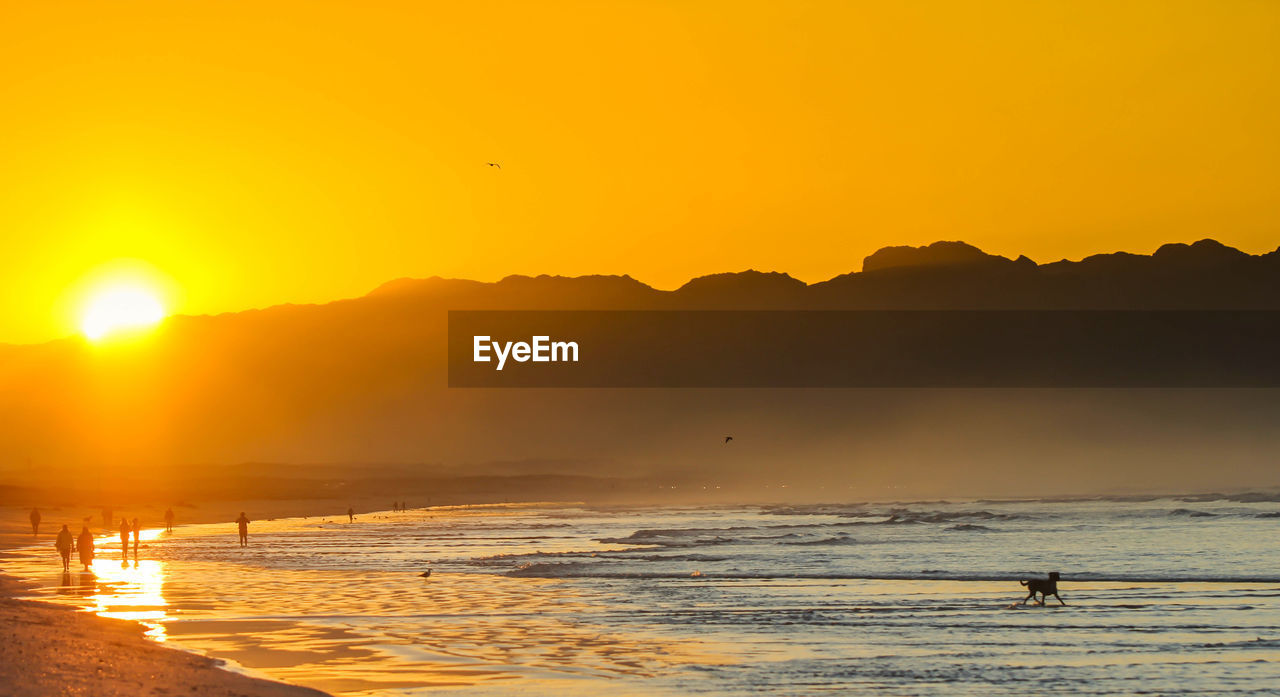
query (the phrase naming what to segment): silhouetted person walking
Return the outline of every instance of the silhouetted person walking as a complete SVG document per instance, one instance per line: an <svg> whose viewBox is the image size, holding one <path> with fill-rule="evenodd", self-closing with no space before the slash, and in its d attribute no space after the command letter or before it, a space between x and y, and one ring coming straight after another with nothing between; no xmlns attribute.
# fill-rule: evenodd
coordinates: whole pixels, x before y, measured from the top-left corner
<svg viewBox="0 0 1280 697"><path fill-rule="evenodd" d="M242 547L247 546L248 525L250 521L243 511L235 521L238 525L239 541Z"/></svg>
<svg viewBox="0 0 1280 697"><path fill-rule="evenodd" d="M349 517L349 523L354 521L354 510L350 506L347 512Z"/></svg>
<svg viewBox="0 0 1280 697"><path fill-rule="evenodd" d="M101 513L103 521L103 526L106 528L110 528L113 524L114 519L112 510L108 507L104 507Z"/></svg>
<svg viewBox="0 0 1280 697"><path fill-rule="evenodd" d="M38 535L38 529L41 519L41 515L38 508L33 507L29 516L33 531L33 535Z"/></svg>
<svg viewBox="0 0 1280 697"><path fill-rule="evenodd" d="M122 553L125 558L127 558L129 549L129 537L131 529L127 518L122 518L120 529L120 537L122 545Z"/></svg>
<svg viewBox="0 0 1280 697"><path fill-rule="evenodd" d="M166 532L172 532L173 522L175 516L171 508L170 508L165 511L164 517L166 525Z"/></svg>
<svg viewBox="0 0 1280 697"><path fill-rule="evenodd" d="M134 517L132 521L132 530L133 538L134 556L136 562L137 561L140 538L140 531L141 527L138 518Z"/></svg>
<svg viewBox="0 0 1280 697"><path fill-rule="evenodd" d="M55 546L61 556L64 572L69 572L69 565L73 544L73 537L65 523L56 537Z"/></svg>
<svg viewBox="0 0 1280 697"><path fill-rule="evenodd" d="M84 567L87 572L94 559L94 544L93 535L85 524L78 538L77 545L80 561Z"/></svg>

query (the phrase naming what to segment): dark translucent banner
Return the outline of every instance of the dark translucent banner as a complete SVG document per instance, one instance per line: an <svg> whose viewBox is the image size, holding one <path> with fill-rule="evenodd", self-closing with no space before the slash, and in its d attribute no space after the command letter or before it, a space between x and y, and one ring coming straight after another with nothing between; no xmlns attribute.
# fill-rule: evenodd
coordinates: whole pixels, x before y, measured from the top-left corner
<svg viewBox="0 0 1280 697"><path fill-rule="evenodd" d="M449 383L451 387L1216 387L1280 387L1280 312L1270 311L450 311L449 316Z"/></svg>

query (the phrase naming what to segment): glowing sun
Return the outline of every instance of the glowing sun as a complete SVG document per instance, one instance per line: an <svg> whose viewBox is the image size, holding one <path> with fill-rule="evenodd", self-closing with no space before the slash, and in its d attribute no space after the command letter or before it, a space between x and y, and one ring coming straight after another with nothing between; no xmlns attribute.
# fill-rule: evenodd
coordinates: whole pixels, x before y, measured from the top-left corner
<svg viewBox="0 0 1280 697"><path fill-rule="evenodd" d="M90 294L81 316L80 329L90 339L97 340L119 330L145 328L160 322L167 313L156 292L140 285L115 284L97 289Z"/></svg>

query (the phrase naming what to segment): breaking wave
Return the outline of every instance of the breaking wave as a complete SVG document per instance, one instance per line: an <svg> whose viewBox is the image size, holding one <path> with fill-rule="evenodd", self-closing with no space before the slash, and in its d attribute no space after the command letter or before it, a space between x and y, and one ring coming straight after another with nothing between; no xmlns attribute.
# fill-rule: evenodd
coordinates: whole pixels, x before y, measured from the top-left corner
<svg viewBox="0 0 1280 697"><path fill-rule="evenodd" d="M941 570L927 570L917 573L893 574L785 571L746 571L742 570L710 571L702 570L693 580L723 579L728 580L772 580L795 579L830 580L896 580L907 581L934 580L978 582L1007 582L1016 586L1019 580L1043 577L1044 573L1033 571L990 572L952 572ZM528 563L506 572L511 577L574 578L680 579L690 578L691 570L678 569L624 570L611 569L598 565L566 562L562 563ZM1194 575L1108 574L1087 572L1062 576L1060 583L1066 585L1073 583L1130 583L1134 584L1199 583L1243 584L1280 584L1280 575L1267 576L1206 574Z"/></svg>

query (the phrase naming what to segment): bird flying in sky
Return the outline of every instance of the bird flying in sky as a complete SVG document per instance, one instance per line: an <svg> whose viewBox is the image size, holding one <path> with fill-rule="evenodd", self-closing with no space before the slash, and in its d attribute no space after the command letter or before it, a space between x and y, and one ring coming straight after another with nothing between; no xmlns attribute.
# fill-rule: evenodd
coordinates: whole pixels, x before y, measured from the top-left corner
<svg viewBox="0 0 1280 697"><path fill-rule="evenodd" d="M726 444L734 439L732 436L725 436L724 441Z"/></svg>
<svg viewBox="0 0 1280 697"><path fill-rule="evenodd" d="M501 170L501 166L499 163L491 162L487 162L486 164L491 167L496 167Z"/></svg>

